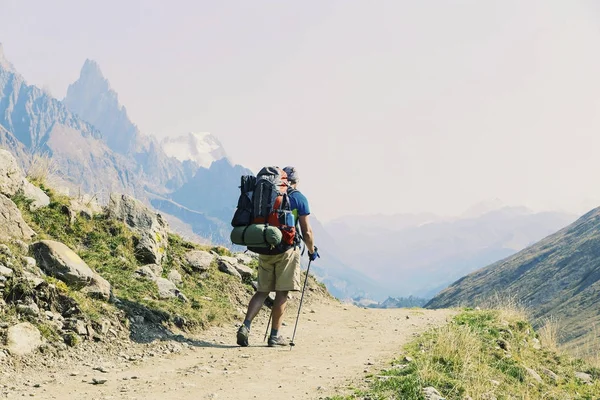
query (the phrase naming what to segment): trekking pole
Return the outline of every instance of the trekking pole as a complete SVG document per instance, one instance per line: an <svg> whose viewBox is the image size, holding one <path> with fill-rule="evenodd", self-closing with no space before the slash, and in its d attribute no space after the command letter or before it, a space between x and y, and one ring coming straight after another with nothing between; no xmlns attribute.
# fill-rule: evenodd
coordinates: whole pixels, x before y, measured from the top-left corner
<svg viewBox="0 0 600 400"><path fill-rule="evenodd" d="M290 343L290 351L295 345L294 340L298 323L299 318L304 296L305 290L306 287L309 274L310 267L312 262L312 260L310 260L308 265L305 279L302 291L300 303L299 305L297 317L293 333L292 339Z"/></svg>
<svg viewBox="0 0 600 400"><path fill-rule="evenodd" d="M272 317L273 311L273 305L271 308L271 311L268 322L264 337L263 342L266 341L270 325Z"/></svg>
<svg viewBox="0 0 600 400"><path fill-rule="evenodd" d="M263 342L266 341L269 329L271 322L273 311L274 305L275 307L274 300L273 303L271 307L271 310L267 326L264 337ZM274 270L274 279L276 278L275 269Z"/></svg>

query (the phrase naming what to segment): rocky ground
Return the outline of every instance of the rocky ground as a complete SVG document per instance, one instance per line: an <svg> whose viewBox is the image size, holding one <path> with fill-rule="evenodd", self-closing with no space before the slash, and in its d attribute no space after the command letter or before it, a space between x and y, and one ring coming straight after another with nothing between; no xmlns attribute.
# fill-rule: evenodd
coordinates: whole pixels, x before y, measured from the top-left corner
<svg viewBox="0 0 600 400"><path fill-rule="evenodd" d="M268 316L266 308L255 322L252 330L250 348L240 348L235 343L236 324L212 328L196 336L173 335L144 345L123 340L98 343L88 342L68 352L50 356L42 353L32 356L12 359L10 365L2 364L1 396L12 398L24 396L51 399L319 399L345 390L349 382L355 381L367 371L379 371L392 358L398 355L403 344L425 330L445 323L452 313L446 310L430 311L398 309L392 310L368 310L309 295L301 316L294 347L269 348L262 342ZM292 334L295 309L290 307L284 333L289 338Z"/></svg>

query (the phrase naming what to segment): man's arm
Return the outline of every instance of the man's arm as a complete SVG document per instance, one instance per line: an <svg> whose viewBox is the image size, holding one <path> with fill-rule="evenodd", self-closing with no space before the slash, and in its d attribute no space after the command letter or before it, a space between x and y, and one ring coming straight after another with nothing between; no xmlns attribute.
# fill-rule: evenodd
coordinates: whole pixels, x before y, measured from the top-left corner
<svg viewBox="0 0 600 400"><path fill-rule="evenodd" d="M303 239L308 249L309 253L314 253L314 243L313 232L309 220L309 215L299 216L299 221Z"/></svg>

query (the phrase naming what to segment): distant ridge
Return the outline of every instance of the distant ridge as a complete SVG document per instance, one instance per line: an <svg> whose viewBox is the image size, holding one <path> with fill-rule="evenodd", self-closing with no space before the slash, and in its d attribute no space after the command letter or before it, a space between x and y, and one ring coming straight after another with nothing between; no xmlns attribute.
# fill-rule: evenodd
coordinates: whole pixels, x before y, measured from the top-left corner
<svg viewBox="0 0 600 400"><path fill-rule="evenodd" d="M429 308L441 308L462 305L476 305L486 302L492 296L515 300L529 308L535 321L539 323L551 316L559 318L561 341L573 346L583 343L592 333L595 326L600 326L600 236L600 208L595 208L570 225L520 252L503 260L465 276L437 295L425 306Z"/></svg>

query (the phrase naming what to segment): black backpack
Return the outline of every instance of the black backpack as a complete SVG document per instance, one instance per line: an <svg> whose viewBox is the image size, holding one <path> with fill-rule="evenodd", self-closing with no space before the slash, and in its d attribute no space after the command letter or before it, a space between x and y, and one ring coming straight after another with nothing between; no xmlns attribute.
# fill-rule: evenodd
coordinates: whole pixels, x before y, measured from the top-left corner
<svg viewBox="0 0 600 400"><path fill-rule="evenodd" d="M250 250L260 254L280 254L299 244L301 240L293 216L288 192L290 188L287 179L287 174L281 169L277 167L264 167L256 177L249 175L241 176L240 193L237 207L232 220L233 229L231 233L232 243L245 246Z"/></svg>

